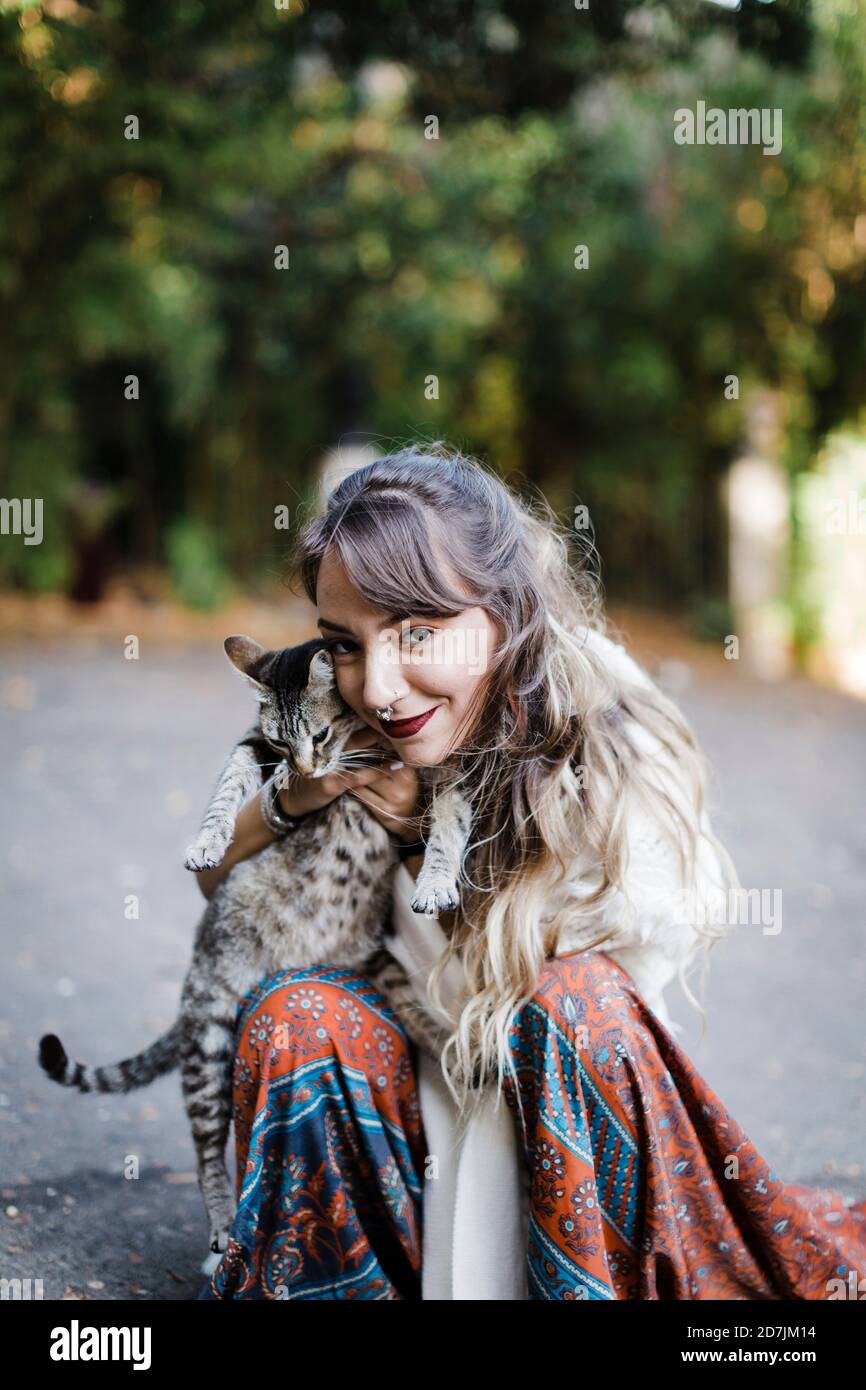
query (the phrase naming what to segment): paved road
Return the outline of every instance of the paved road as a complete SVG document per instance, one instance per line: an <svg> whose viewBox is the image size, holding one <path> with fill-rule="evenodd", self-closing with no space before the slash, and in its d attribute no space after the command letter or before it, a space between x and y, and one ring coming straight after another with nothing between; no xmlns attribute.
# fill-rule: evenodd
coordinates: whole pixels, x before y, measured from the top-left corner
<svg viewBox="0 0 866 1390"><path fill-rule="evenodd" d="M52 1086L37 1069L37 1040L53 1030L84 1060L116 1060L147 1043L172 1020L202 899L181 858L225 752L251 715L249 697L215 649L145 649L137 662L104 643L0 648L0 722L3 764L3 989L0 1026L0 1276L42 1279L45 1297L187 1299L199 1292L206 1230L176 1073L129 1097L84 1096ZM717 829L730 848L745 886L783 889L783 930L772 937L751 926L714 949L707 993L708 1033L677 989L670 992L671 1013L687 1025L686 1048L704 1076L784 1179L866 1193L863 1143L866 1126L866 939L866 817L862 815L866 706L800 682L767 689L726 675L709 678L703 663L679 694L714 768L712 799ZM127 917L126 899L139 899L138 920ZM139 1176L125 1176L135 1159Z"/></svg>

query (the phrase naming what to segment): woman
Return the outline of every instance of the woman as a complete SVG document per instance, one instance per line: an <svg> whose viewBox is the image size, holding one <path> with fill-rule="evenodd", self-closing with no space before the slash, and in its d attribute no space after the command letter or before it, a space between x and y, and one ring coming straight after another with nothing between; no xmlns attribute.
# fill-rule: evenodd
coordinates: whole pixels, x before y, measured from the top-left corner
<svg viewBox="0 0 866 1390"><path fill-rule="evenodd" d="M293 783L280 797L283 813L302 816L341 794L359 796L403 846L395 880L392 948L452 1031L440 1067L413 1047L383 1000L360 974L333 968L289 972L264 980L239 1007L234 1094L239 1207L228 1247L200 1298L815 1299L837 1296L866 1270L866 1203L850 1204L835 1192L782 1185L692 1066L673 1035L660 990L723 931L711 907L736 875L704 811L702 759L682 714L604 633L597 588L584 566L570 564L568 542L548 509L530 507L480 464L436 445L402 450L351 473L301 532L295 561L331 651L340 695L368 726L351 746L384 746L400 754L391 767ZM474 819L458 909L433 920L414 915L408 905L425 823L415 768L446 767L472 800ZM208 896L234 863L263 847L274 834L254 798L238 815L236 837L223 865L198 876Z"/></svg>

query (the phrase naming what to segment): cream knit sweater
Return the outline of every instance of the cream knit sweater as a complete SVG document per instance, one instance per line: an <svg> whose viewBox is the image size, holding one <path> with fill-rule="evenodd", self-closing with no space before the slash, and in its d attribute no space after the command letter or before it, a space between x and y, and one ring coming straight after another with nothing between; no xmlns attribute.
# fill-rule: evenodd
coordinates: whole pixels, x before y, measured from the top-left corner
<svg viewBox="0 0 866 1390"><path fill-rule="evenodd" d="M429 1156L436 1160L424 1187L422 1290L423 1300L525 1300L529 1173L520 1151L516 1124L503 1098L496 1106L494 1088L483 1091L469 1117L459 1124L457 1110L433 1057L420 1053L417 1085ZM617 925L620 930L615 946L604 949L629 973L649 1006L668 1030L679 1031L668 1015L662 991L675 975L678 961L695 942L690 927L675 924L674 901L682 883L676 851L643 810L633 807L628 822L629 861L626 876L629 898L638 910L629 922L622 897L601 915L587 914L587 925ZM426 989L429 975L447 942L437 918L413 913L410 903L415 881L402 863L394 872L393 918L395 933L388 946L405 967L427 1009L434 1009ZM587 636L623 680L649 684L650 678L620 647L591 631ZM719 861L711 846L703 840L698 862L698 891L711 892L722 884ZM644 729L630 731L657 755L667 790L686 795L682 779L653 738ZM462 970L452 959L445 974L443 997L454 1019L462 987ZM579 901L593 887L593 864L580 859L568 891ZM581 945L579 931L561 942L559 954L567 954ZM705 812L704 829L711 828Z"/></svg>

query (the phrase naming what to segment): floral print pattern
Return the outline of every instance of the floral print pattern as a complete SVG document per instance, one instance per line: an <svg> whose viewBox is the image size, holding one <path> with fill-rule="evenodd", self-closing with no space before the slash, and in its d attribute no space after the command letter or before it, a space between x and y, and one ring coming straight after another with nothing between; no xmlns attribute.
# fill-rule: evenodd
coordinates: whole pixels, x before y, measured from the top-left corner
<svg viewBox="0 0 866 1390"><path fill-rule="evenodd" d="M832 1190L783 1185L642 998L626 971L600 950L548 961L536 992L515 1019L509 1038L523 1110L522 1123L511 1077L503 1083L534 1176L529 1216L528 1298L538 1300L690 1300L825 1299L854 1269L866 1274L866 1201L852 1202Z"/></svg>
<svg viewBox="0 0 866 1390"><path fill-rule="evenodd" d="M424 1138L408 1041L387 1005L368 980L346 969L323 968L278 974L265 980L241 1003L236 1038L233 1102L239 1204L226 1252L199 1298L394 1300L420 1297L421 1174L424 1163Z"/></svg>
<svg viewBox="0 0 866 1390"><path fill-rule="evenodd" d="M503 1082L530 1174L526 1276L528 1300L824 1299L853 1273L866 1277L866 1201L853 1202L835 1191L783 1184L644 1001L626 972L602 951L594 950L548 961L534 995L514 1017L509 1041L517 1075ZM411 1044L389 1008L367 979L349 970L325 967L270 976L243 1000L238 1015L233 1099L239 1202L228 1249L199 1298L419 1300L425 1147Z"/></svg>

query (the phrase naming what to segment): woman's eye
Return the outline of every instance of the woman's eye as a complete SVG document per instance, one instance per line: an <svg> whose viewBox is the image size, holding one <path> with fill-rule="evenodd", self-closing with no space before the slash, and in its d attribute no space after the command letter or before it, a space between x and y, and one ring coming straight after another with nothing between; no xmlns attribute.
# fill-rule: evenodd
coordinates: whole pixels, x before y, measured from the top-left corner
<svg viewBox="0 0 866 1390"><path fill-rule="evenodd" d="M408 641L403 643L412 649L420 645L425 640L428 635L433 633L434 629L424 626L419 625L414 627L407 633Z"/></svg>
<svg viewBox="0 0 866 1390"><path fill-rule="evenodd" d="M401 645L404 649L413 650L426 640L436 630L428 626L416 625L412 629L402 629ZM327 644L328 651L335 656L346 655L357 648L357 644L349 639L331 639Z"/></svg>

